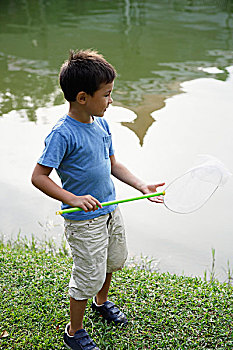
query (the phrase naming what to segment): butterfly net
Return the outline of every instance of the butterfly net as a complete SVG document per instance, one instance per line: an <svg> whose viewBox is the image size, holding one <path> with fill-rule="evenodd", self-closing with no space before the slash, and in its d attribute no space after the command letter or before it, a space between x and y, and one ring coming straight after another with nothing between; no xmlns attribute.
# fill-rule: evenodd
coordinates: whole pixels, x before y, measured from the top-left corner
<svg viewBox="0 0 233 350"><path fill-rule="evenodd" d="M201 207L206 203L216 190L217 188L225 183L231 174L220 161L213 157L205 155L206 156L201 156L203 163L195 167L186 172L185 174L175 179L165 190L164 203L166 207L174 212L181 213L190 213L195 211Z"/></svg>

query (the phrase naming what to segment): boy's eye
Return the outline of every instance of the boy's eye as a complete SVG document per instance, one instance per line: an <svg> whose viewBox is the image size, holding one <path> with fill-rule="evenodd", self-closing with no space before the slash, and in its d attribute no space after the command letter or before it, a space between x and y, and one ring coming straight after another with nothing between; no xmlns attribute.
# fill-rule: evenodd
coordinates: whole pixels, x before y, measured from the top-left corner
<svg viewBox="0 0 233 350"><path fill-rule="evenodd" d="M113 92L110 91L104 96L107 97L111 96L111 93Z"/></svg>

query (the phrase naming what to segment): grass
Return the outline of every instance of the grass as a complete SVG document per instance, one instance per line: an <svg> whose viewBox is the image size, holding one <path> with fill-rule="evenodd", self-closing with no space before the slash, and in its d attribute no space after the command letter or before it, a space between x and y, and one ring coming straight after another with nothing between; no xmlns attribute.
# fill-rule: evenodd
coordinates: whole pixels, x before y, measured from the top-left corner
<svg viewBox="0 0 233 350"><path fill-rule="evenodd" d="M188 277L156 273L140 266L127 266L121 271L115 273L109 298L117 304L128 316L129 322L127 328L120 328L104 323L101 318L93 315L89 301L85 319L85 328L96 342L101 350L171 349L233 349L233 287L228 283L224 284L217 281L213 278L209 281L204 281L197 277ZM62 340L64 328L69 319L69 301L67 289L72 263L64 245L57 252L52 243L46 242L42 243L20 239L14 242L0 243L0 259L1 263L0 286L0 349L64 349Z"/></svg>

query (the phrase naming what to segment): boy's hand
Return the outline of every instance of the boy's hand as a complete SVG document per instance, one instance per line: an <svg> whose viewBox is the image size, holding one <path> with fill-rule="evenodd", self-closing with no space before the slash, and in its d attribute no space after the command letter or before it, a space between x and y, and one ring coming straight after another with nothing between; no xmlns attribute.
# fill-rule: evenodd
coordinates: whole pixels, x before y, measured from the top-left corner
<svg viewBox="0 0 233 350"><path fill-rule="evenodd" d="M98 208L102 208L102 206L100 202L97 199L90 195L86 195L82 196L76 196L74 200L72 200L72 207L78 207L82 209L86 212L93 211L97 210Z"/></svg>
<svg viewBox="0 0 233 350"><path fill-rule="evenodd" d="M166 184L164 183L159 183L161 184L149 185L143 185L141 188L141 192L144 194L154 193L157 192L157 188L161 186L163 186ZM154 202L159 203L163 203L163 196L159 196L157 197L152 197L147 199L151 201ZM162 193L162 190L161 191Z"/></svg>

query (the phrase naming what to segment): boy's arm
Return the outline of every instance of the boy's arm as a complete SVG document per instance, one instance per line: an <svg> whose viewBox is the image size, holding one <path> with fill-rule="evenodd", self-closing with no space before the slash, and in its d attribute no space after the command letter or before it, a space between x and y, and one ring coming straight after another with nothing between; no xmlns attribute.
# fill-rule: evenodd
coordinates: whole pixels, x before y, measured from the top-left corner
<svg viewBox="0 0 233 350"><path fill-rule="evenodd" d="M121 181L131 186L145 194L157 192L157 188L166 184L164 183L149 185L145 184L142 180L139 179L134 175L122 164L116 161L115 155L111 155L113 156L110 156L111 164L111 172L113 176L114 176ZM158 197L152 197L154 198L149 198L149 200L159 203L163 203L163 199Z"/></svg>
<svg viewBox="0 0 233 350"><path fill-rule="evenodd" d="M91 211L95 211L98 207L102 207L100 202L95 198L90 195L81 196L77 196L70 192L63 189L54 182L49 176L53 168L41 165L37 163L33 172L31 181L33 185L50 197L51 197L60 201L67 204L72 207L78 207L82 208L86 212Z"/></svg>

